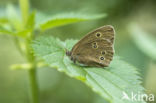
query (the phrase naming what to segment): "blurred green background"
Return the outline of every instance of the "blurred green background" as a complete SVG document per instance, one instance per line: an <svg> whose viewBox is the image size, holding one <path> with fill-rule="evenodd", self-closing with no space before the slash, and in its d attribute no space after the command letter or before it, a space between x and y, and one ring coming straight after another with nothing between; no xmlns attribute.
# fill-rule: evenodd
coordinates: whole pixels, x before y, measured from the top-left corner
<svg viewBox="0 0 156 103"><path fill-rule="evenodd" d="M59 38L63 40L71 38L75 39L79 39L83 37L87 33L93 29L105 25L113 25L116 31L115 46L115 54L121 56L124 60L138 68L141 77L143 82L142 85L144 86L147 93L154 93L156 96L156 60L152 59L148 54L143 51L136 42L137 38L133 35L133 25L137 25L150 37L156 41L156 4L156 0L94 0L30 0L30 4L31 8L48 14L54 14L68 12L92 13L96 14L101 13L105 13L108 15L106 18L98 20L82 22L48 30L44 33L47 35L52 35ZM40 68L37 73L39 85L40 93L40 99L41 103L104 103L104 99L93 92L93 91L84 84L77 80L71 78L62 73L50 68ZM0 35L0 97L0 103L29 103L28 82L27 71L23 70L12 70L9 68L11 64L20 63L25 63L23 58L16 49L15 45L10 36ZM0 15L4 14L6 5L10 3L18 6L18 0L0 0ZM144 45L145 48L150 45ZM151 50L147 50L148 52L153 51Z"/></svg>

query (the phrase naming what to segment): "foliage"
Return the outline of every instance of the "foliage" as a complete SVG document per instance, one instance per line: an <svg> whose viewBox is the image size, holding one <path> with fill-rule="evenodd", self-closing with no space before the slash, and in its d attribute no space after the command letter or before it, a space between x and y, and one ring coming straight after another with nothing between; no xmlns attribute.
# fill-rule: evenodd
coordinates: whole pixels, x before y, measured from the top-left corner
<svg viewBox="0 0 156 103"><path fill-rule="evenodd" d="M31 98L33 103L38 103L38 85L36 79L36 71L38 67L45 66L47 63L50 67L58 69L58 71L66 73L69 77L75 78L81 81L85 84L89 86L94 91L100 95L108 101L112 103L131 103L132 101L122 100L123 92L126 92L130 96L132 92L138 93L142 93L144 89L140 84L141 82L137 69L121 59L117 56L115 56L110 66L106 68L86 67L80 66L72 63L69 59L65 54L65 49L71 49L73 45L78 41L74 40L67 40L63 42L53 37L40 37L36 39L34 38L49 29L56 30L52 28L54 28L70 24L89 20L93 20L103 18L107 16L105 13L101 14L90 14L87 12L83 13L77 12L66 12L53 14L46 14L36 10L30 10L28 0L19 0L20 8L16 7L12 5L8 5L6 11L6 15L0 16L0 34L9 35L14 41L18 49L26 61L25 63L21 64L14 64L10 67L15 70L19 70L24 69L28 71L30 86L31 94ZM80 8L88 2L88 4L92 10L97 13L99 11L105 12L108 10L102 10L107 7L111 14L112 13L108 21L101 21L97 24L102 24L111 23L118 28L118 25L121 25L124 18L126 17L120 19L121 15L127 13L128 11L124 12L123 6L127 9L127 5L122 5L125 3L130 4L123 0L118 1L114 2L102 1L96 1L92 2L93 4L88 0L80 4ZM128 29L132 35L133 39L139 48L147 55L154 60L156 60L156 55L155 40L149 36L140 28L136 24L132 25ZM55 4L61 2L62 4L68 1L54 1L57 2L49 6L54 7ZM39 57L44 60L44 63L37 60L38 56ZM132 6L133 3L137 5L137 2L130 1ZM135 103L144 103L140 101L133 101ZM116 11L114 7L118 4L120 4L116 9ZM117 41L122 41L118 34L119 40ZM70 1L70 3L75 3L75 1ZM87 24L82 26L87 28ZM32 48L33 46L34 53L32 53ZM111 11L111 7L113 7L113 12ZM62 11L62 7L57 5L61 9ZM115 19L117 25L114 24ZM93 24L97 26L96 22ZM95 6L96 3L99 6ZM73 28L72 32L75 32ZM118 31L117 29L117 33L120 34ZM24 75L20 78L25 77ZM65 5L68 7L70 5ZM31 47L32 40L33 43ZM61 31L62 29L57 30ZM39 3L35 3L36 5ZM55 10L51 9L49 10ZM62 33L59 34L62 35Z"/></svg>
<svg viewBox="0 0 156 103"><path fill-rule="evenodd" d="M40 17L38 18L37 18L37 22L39 26L40 29L43 30L47 30L47 29L56 27L69 24L79 22L81 21L92 20L105 17L106 15L107 14L93 15L88 14L86 15L85 13L85 15L81 13L77 13L71 12L72 13L67 13L59 14L52 16L46 15L46 16L42 14L44 13L38 13L37 17Z"/></svg>
<svg viewBox="0 0 156 103"><path fill-rule="evenodd" d="M9 5L8 4L6 12L7 11L6 16L0 18L0 34L4 34L12 36L14 41L16 44L17 48L25 59L26 59L27 62L22 64L15 64L10 67L15 70L20 69L24 69L28 70L29 74L29 80L31 96L30 95L32 103L39 103L39 99L38 86L36 76L36 69L40 66L37 64L40 64L33 55L31 46L30 46L32 41L35 37L35 31L39 30L39 33L40 31L48 29L65 25L82 21L84 21L102 18L106 16L104 15L93 15L89 16L89 14L82 14L72 13L68 13L55 16L56 15L50 16L48 16L44 14L42 14L44 22L41 22L41 20L37 21L40 16L36 16L40 14L39 13L35 11L31 11L33 12L29 13L29 5L28 0L19 0L20 7L21 13L19 13L19 9L14 7L13 5Z"/></svg>
<svg viewBox="0 0 156 103"><path fill-rule="evenodd" d="M77 65L72 63L69 59L65 54L65 48L67 49L71 49L72 47L76 42L76 40L67 40L64 42L60 41L60 40L53 37L41 37L39 38L33 42L33 46L36 56L38 56L42 58L48 64L53 68L57 68L58 71L64 72L68 75L82 81L83 82L93 89L94 91L98 93L110 102L113 103L131 103L131 101L125 101L121 99L123 95L122 93L125 92L130 96L132 91L136 93L141 92L143 92L143 88L140 84L140 78L136 69L132 66L122 60L118 57L116 56L109 67L105 68L87 67ZM137 102L137 101L134 103L144 103L142 102Z"/></svg>

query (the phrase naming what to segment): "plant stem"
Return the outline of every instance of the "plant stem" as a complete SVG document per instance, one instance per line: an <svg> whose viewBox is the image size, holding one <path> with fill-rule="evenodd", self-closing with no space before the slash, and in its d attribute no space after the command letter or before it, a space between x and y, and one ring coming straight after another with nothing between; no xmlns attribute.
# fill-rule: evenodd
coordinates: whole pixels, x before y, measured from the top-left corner
<svg viewBox="0 0 156 103"><path fill-rule="evenodd" d="M39 103L39 97L38 99L39 95L38 90L38 86L36 72L37 71L36 68L37 68L36 65L35 57L33 55L30 44L32 44L29 42L33 41L31 39L27 38L26 42L27 54L26 52L27 61L33 66L28 70L29 74L29 79L30 91L31 95L30 93L31 99L31 103Z"/></svg>
<svg viewBox="0 0 156 103"><path fill-rule="evenodd" d="M37 69L33 68L28 71L29 73L29 81L31 93L31 102L34 103L39 103L38 94L38 88L36 76L36 70Z"/></svg>
<svg viewBox="0 0 156 103"><path fill-rule="evenodd" d="M29 12L29 1L27 0L19 0L19 2L21 10L22 17L24 25L25 25L28 18Z"/></svg>
<svg viewBox="0 0 156 103"><path fill-rule="evenodd" d="M36 67L37 69L36 64L35 58L32 52L31 46L30 45L33 38L33 33L31 33L31 35L25 38L26 52L25 51L26 55L25 53L27 61L27 62L33 66L28 70L29 79L30 91L31 95L30 93L31 98L30 96L31 100L31 103L39 103L39 98L38 87L36 73ZM23 22L23 27L25 27L29 14L29 4L28 0L19 0L19 3L21 11Z"/></svg>

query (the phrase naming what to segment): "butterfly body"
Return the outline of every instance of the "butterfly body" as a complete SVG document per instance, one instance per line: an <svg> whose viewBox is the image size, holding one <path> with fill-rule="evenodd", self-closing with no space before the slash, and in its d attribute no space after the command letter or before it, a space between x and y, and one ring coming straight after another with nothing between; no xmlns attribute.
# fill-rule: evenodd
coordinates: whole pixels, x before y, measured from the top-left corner
<svg viewBox="0 0 156 103"><path fill-rule="evenodd" d="M112 26L106 25L108 26L103 26L89 33L84 37L77 43L74 46L71 51L66 51L66 55L70 57L70 58L74 63L78 62L87 66L104 67L110 66L109 65L113 58L114 50L113 43L114 45L114 34L115 32Z"/></svg>

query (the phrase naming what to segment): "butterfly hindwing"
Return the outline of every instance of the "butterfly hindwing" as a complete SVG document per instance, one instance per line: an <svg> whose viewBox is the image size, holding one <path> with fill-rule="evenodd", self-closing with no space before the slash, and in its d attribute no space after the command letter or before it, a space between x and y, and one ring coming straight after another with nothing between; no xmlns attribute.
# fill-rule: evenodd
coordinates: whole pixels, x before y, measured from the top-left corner
<svg viewBox="0 0 156 103"><path fill-rule="evenodd" d="M77 54L73 55L79 63L80 63L91 66L104 67L105 65L105 67L109 65L111 60L112 60L114 52L113 47L108 45L110 44L107 41L103 40L97 40L93 42L92 43L84 44L82 48L78 49ZM106 46L107 45L109 46Z"/></svg>

